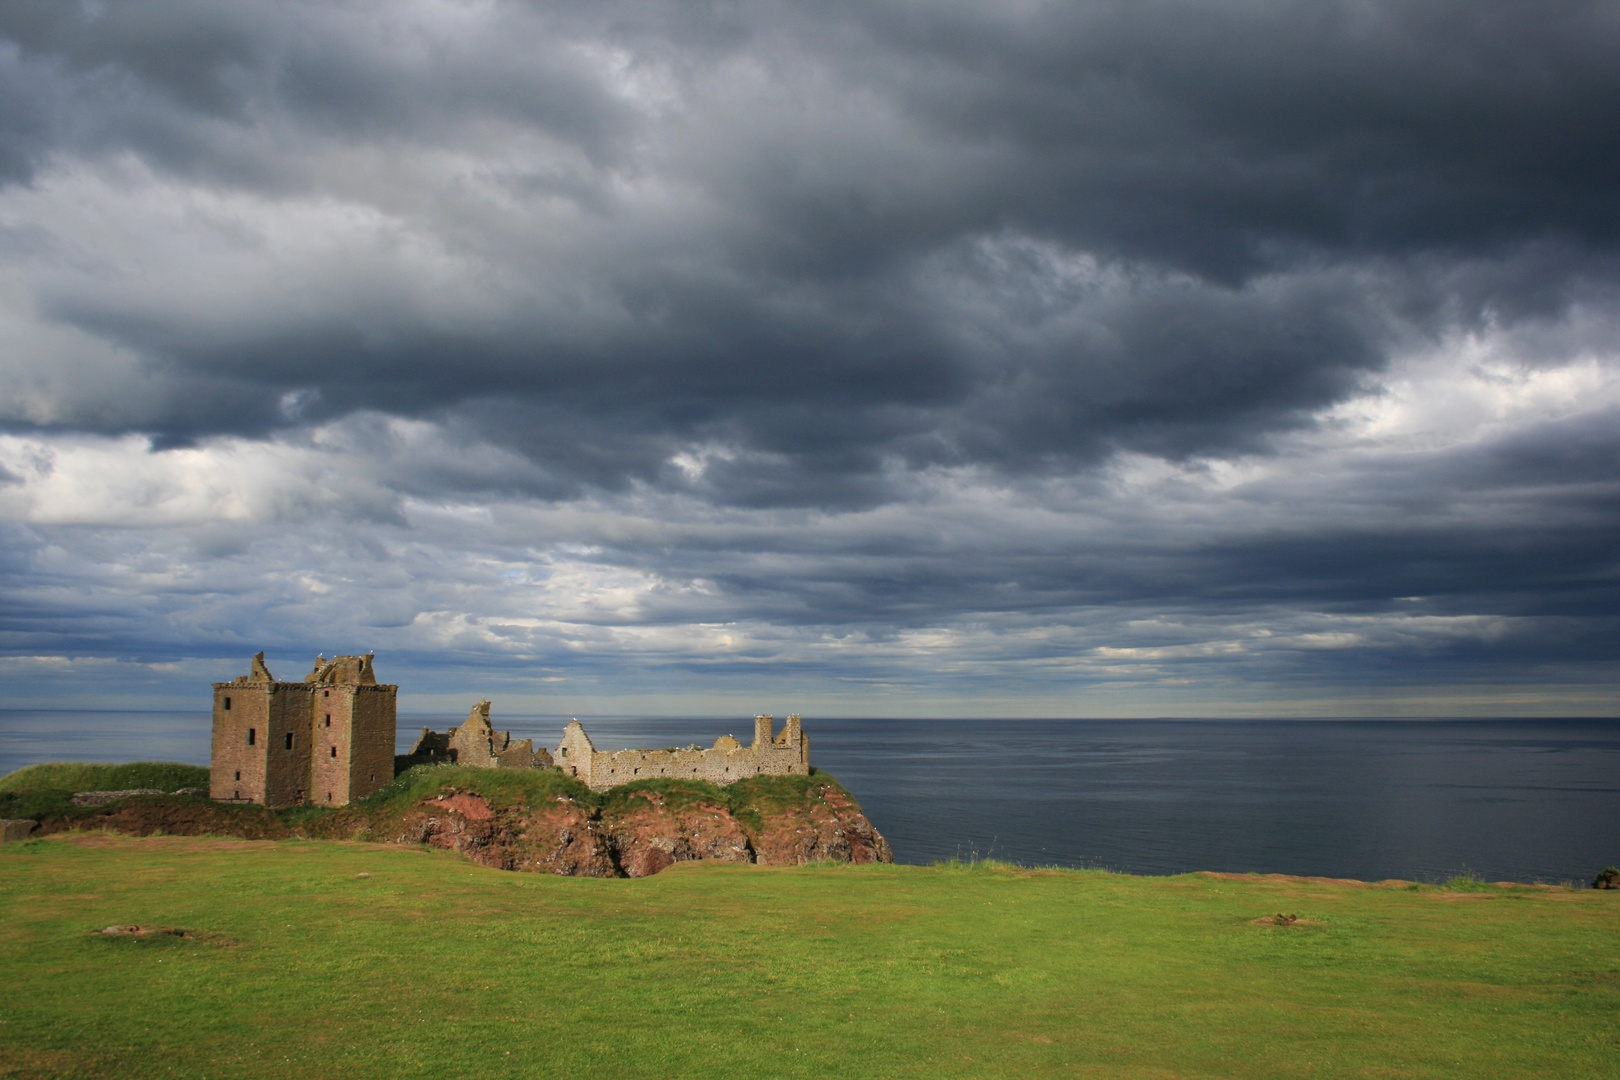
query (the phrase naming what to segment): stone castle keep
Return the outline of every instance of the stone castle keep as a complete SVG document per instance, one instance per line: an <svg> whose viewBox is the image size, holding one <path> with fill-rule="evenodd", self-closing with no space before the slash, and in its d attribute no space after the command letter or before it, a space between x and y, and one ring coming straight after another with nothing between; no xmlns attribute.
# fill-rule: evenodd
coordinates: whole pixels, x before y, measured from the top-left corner
<svg viewBox="0 0 1620 1080"><path fill-rule="evenodd" d="M396 686L376 683L371 655L319 658L304 682L279 682L269 673L262 652L253 657L250 673L228 683L215 683L210 796L215 799L278 806L303 804L342 805L380 790L395 776ZM774 718L756 715L754 741L747 747L728 734L706 749L695 745L654 750L598 751L577 719L568 724L555 754L492 728L489 700L476 704L465 723L442 734L425 728L409 753L396 759L399 766L440 763L497 768L559 768L598 792L634 780L658 777L696 779L722 785L757 775L809 775L809 744L797 713L788 717L781 734L773 734Z"/></svg>
<svg viewBox="0 0 1620 1080"><path fill-rule="evenodd" d="M278 682L265 665L262 651L253 657L250 673L231 682L214 684L210 798L278 806L301 804L343 805L380 789L393 779L397 686L376 683L371 655L319 658L304 682Z"/></svg>

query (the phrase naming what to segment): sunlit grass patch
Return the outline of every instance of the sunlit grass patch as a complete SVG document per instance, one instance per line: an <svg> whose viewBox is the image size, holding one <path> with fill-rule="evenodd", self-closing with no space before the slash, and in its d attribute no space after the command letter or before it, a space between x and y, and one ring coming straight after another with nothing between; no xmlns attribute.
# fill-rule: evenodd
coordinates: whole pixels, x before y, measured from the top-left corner
<svg viewBox="0 0 1620 1080"><path fill-rule="evenodd" d="M932 868L887 866L779 868L687 863L636 881L562 878L491 871L446 852L324 841L247 842L78 835L0 847L0 970L9 994L0 1036L0 1076L529 1077L1314 1077L1605 1075L1617 1050L1613 1017L1620 1013L1620 892L1499 889L1467 904L1443 886L1367 887L1297 879L1191 875L1165 879L962 860ZM104 941L97 932L115 924L182 928L196 938Z"/></svg>

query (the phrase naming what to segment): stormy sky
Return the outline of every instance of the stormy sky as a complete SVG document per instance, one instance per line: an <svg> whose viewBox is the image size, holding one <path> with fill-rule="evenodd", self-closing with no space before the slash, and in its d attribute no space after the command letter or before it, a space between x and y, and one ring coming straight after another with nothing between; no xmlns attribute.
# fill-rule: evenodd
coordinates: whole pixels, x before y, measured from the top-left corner
<svg viewBox="0 0 1620 1080"><path fill-rule="evenodd" d="M481 694L509 712L909 715L1610 715L1620 705L1620 9L1610 2L1249 0L512 3L12 0L0 21L0 705L195 705L263 648L279 677L302 677L314 653L377 651L380 676L403 684L402 709L463 710Z"/></svg>

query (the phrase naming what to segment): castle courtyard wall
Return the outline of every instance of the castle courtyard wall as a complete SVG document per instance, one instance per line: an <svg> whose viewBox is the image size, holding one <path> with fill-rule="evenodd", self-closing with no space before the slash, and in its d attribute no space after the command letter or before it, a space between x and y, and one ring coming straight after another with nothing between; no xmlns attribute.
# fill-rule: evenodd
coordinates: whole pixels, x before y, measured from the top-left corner
<svg viewBox="0 0 1620 1080"><path fill-rule="evenodd" d="M581 780L596 791L643 779L662 778L696 779L722 786L758 775L809 775L808 741L800 731L799 717L791 716L780 738L772 738L772 717L756 717L755 744L746 748L727 735L710 748L691 747L642 750L597 751L577 721L569 723L555 758L557 766Z"/></svg>

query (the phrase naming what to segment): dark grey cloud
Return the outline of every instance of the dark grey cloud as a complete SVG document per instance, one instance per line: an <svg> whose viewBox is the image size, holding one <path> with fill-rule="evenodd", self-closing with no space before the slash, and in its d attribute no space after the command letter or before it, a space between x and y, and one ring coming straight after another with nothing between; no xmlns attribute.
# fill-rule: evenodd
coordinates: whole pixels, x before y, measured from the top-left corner
<svg viewBox="0 0 1620 1080"><path fill-rule="evenodd" d="M1049 5L1004 12L963 6L557 7L458 9L353 5L28 2L8 7L0 30L11 43L6 75L35 85L11 130L14 183L50 163L130 153L159 174L268 198L327 195L369 206L501 283L487 310L423 314L411 271L378 254L383 281L335 254L295 268L341 298L327 306L287 284L250 281L276 317L229 316L67 275L40 291L42 314L130 349L178 391L144 414L73 418L89 428L153 430L168 440L286 426L280 395L319 389L318 419L371 405L409 415L447 415L491 396L535 410L529 431L551 428L549 409L645 441L645 454L594 455L579 484L653 480L676 444L720 436L791 460L783 483L740 481L734 498L871 498L874 462L985 460L1010 469L1088 460L1121 445L1184 454L1248 445L1354 390L1399 339L1520 312L1557 312L1591 272L1612 282L1620 157L1607 122L1620 106L1616 29L1603 4ZM1019 241L1055 256L1088 255L1139 280L1097 298L1016 250ZM543 242L543 202L561 200L584 222L560 250ZM661 211L625 194L640 182L687 195ZM1450 260L1474 267L1470 282L1413 288ZM1529 278L1513 269L1549 243L1560 257ZM557 447L516 438L512 444L551 463ZM826 453L821 431L833 430L843 453ZM477 198L456 189L472 178L488 186Z"/></svg>
<svg viewBox="0 0 1620 1080"><path fill-rule="evenodd" d="M1620 330L1619 22L1601 2L916 4L447 4L22 0L0 7L0 496L18 546L6 558L6 648L118 656L246 647L240 623L293 647L314 619L385 639L414 658L516 656L540 670L608 670L629 653L660 669L740 673L766 660L825 675L848 663L844 637L915 673L1088 657L1093 679L1110 664L1242 668L1255 679L1432 671L1479 674L1509 655L1543 676L1563 660L1594 672L1615 638L1616 332ZM732 669L632 635L731 623L746 627ZM954 660L929 670L914 636L935 630Z"/></svg>

